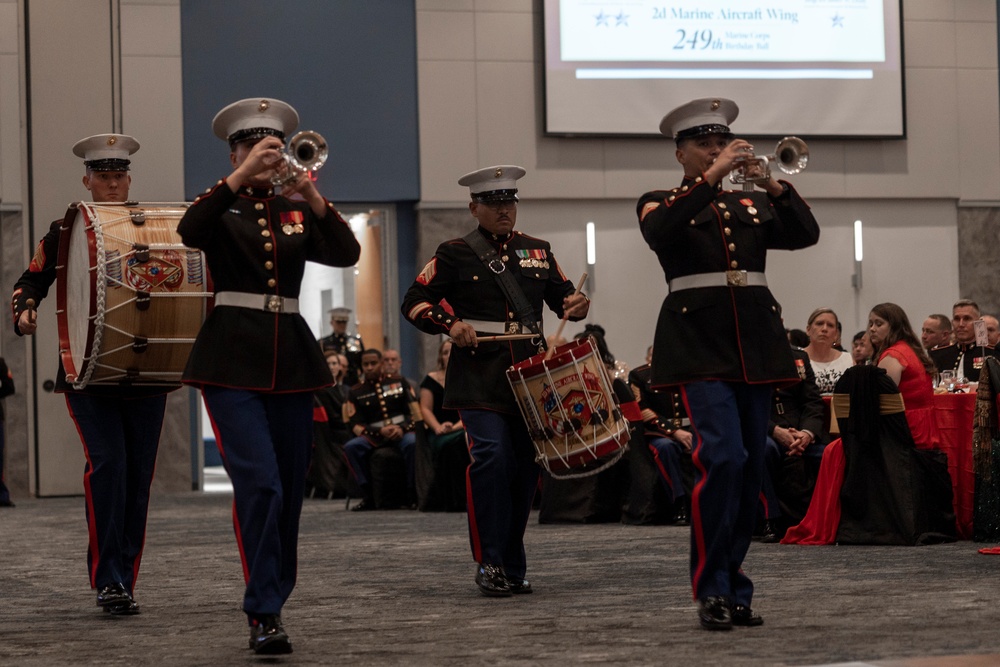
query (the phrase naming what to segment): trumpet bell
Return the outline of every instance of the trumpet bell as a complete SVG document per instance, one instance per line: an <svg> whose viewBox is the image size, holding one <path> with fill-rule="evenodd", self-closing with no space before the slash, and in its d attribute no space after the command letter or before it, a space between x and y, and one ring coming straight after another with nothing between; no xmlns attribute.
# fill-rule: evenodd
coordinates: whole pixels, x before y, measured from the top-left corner
<svg viewBox="0 0 1000 667"><path fill-rule="evenodd" d="M288 147L288 159L291 166L298 171L302 172L315 171L321 168L325 163L329 154L327 143L321 135L312 131L300 131L290 139Z"/></svg>
<svg viewBox="0 0 1000 667"><path fill-rule="evenodd" d="M790 175L799 173L807 168L809 157L809 150L807 144L801 139L797 137L792 136L786 137L779 141L775 149L774 160L780 170L786 174Z"/></svg>
<svg viewBox="0 0 1000 667"><path fill-rule="evenodd" d="M293 183L303 174L319 170L325 163L329 154L328 146L324 138L319 133L311 131L300 131L291 137L286 148L282 151L282 159L277 170L271 180L274 185L287 185Z"/></svg>

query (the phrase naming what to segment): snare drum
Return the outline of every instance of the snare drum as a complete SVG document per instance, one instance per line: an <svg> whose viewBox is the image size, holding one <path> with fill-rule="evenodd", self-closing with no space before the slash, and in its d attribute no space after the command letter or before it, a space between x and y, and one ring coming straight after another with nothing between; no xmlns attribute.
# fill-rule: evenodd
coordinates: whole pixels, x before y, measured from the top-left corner
<svg viewBox="0 0 1000 667"><path fill-rule="evenodd" d="M536 355L510 368L507 375L537 452L536 461L555 477L573 477L594 474L615 463L626 450L629 439L629 424L623 415L613 390L608 373L591 339L587 338L556 347L548 360L544 354Z"/></svg>
<svg viewBox="0 0 1000 667"><path fill-rule="evenodd" d="M61 229L57 265L57 314L60 352L68 383L78 390L90 385L129 383L151 385L179 382L197 333L205 319L207 302L211 293L202 252L185 247L175 229L188 205L183 203L133 204L98 204L79 202L69 207Z"/></svg>

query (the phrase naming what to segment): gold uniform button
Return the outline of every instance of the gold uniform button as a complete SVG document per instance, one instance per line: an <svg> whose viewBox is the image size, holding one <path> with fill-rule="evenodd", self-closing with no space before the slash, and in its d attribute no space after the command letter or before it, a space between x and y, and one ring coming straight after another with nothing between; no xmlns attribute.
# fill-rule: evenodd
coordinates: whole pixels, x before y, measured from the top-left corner
<svg viewBox="0 0 1000 667"><path fill-rule="evenodd" d="M221 185L223 183L223 179L219 179L217 182L217 185Z"/></svg>
<svg viewBox="0 0 1000 667"><path fill-rule="evenodd" d="M259 210L257 211L263 210L264 206L262 203L259 202L255 204L255 210Z"/></svg>
<svg viewBox="0 0 1000 667"><path fill-rule="evenodd" d="M206 188L206 190L204 191L206 194L211 192L211 188Z"/></svg>
<svg viewBox="0 0 1000 667"><path fill-rule="evenodd" d="M474 281L478 281L478 275L474 275L473 278Z"/></svg>
<svg viewBox="0 0 1000 667"><path fill-rule="evenodd" d="M756 224L760 224L760 222L759 218L753 218L753 222Z"/></svg>
<svg viewBox="0 0 1000 667"><path fill-rule="evenodd" d="M505 255L501 257L501 259L504 263L505 262L509 261L509 256Z"/></svg>
<svg viewBox="0 0 1000 667"><path fill-rule="evenodd" d="M264 228L261 232L261 235L266 238L267 236L268 238L271 234L269 230L265 229Z"/></svg>
<svg viewBox="0 0 1000 667"><path fill-rule="evenodd" d="M730 212L726 211L723 216L725 220L729 220L731 217L731 216Z"/></svg>
<svg viewBox="0 0 1000 667"><path fill-rule="evenodd" d="M692 226L696 225L696 222L693 218L690 222L691 227Z"/></svg>
<svg viewBox="0 0 1000 667"><path fill-rule="evenodd" d="M734 243L730 243L727 248L731 251L735 251L736 250L736 246Z"/></svg>
<svg viewBox="0 0 1000 667"><path fill-rule="evenodd" d="M274 287L276 284L276 280L272 278L267 281L268 288L269 287Z"/></svg>
<svg viewBox="0 0 1000 667"><path fill-rule="evenodd" d="M268 242L264 244L264 250L270 252L273 248L273 244L269 242Z"/></svg>
<svg viewBox="0 0 1000 667"><path fill-rule="evenodd" d="M724 230L724 232L726 236L730 236L732 235L732 231L731 228L725 227Z"/></svg>
<svg viewBox="0 0 1000 667"><path fill-rule="evenodd" d="M674 201L676 197L673 195L671 195L668 199L668 201L672 202Z"/></svg>
<svg viewBox="0 0 1000 667"><path fill-rule="evenodd" d="M273 265L274 266L272 261L269 260L265 262L265 269L269 270L273 269Z"/></svg>
<svg viewBox="0 0 1000 667"><path fill-rule="evenodd" d="M682 307L681 311L682 313L686 313L688 310L688 308L686 307Z"/></svg>
<svg viewBox="0 0 1000 667"><path fill-rule="evenodd" d="M721 209L726 209L727 207L725 203L723 202L719 202L717 206Z"/></svg>
<svg viewBox="0 0 1000 667"><path fill-rule="evenodd" d="M696 183L699 183L703 181L702 177L698 176L695 180Z"/></svg>
<svg viewBox="0 0 1000 667"><path fill-rule="evenodd" d="M773 312L775 312L777 311L777 307L776 306L772 306L771 308Z"/></svg>
<svg viewBox="0 0 1000 667"><path fill-rule="evenodd" d="M267 224L267 219L265 218L259 218L257 222L261 226L266 226Z"/></svg>
<svg viewBox="0 0 1000 667"><path fill-rule="evenodd" d="M738 262L734 260L730 263L731 268L734 269L738 268Z"/></svg>
<svg viewBox="0 0 1000 667"><path fill-rule="evenodd" d="M684 185L686 186L682 186L681 189L682 192L687 192L688 188L689 190L688 186Z"/></svg>

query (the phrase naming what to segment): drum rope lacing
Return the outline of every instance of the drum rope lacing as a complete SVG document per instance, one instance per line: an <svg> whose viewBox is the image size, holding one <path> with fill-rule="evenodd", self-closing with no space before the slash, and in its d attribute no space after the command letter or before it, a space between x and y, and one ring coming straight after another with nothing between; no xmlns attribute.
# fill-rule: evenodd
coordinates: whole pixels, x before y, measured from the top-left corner
<svg viewBox="0 0 1000 667"><path fill-rule="evenodd" d="M96 262L96 315L92 318L88 315L89 319L94 319L94 333L92 355L82 357L85 364L83 376L75 379L72 386L76 389L83 389L89 382L95 370L96 365L96 358L100 356L100 350L103 336L104 316L106 293L106 268L104 262ZM91 222L95 243L95 252L97 257L104 257L105 251L103 235L100 226ZM93 221L96 217L93 208L86 203L81 203L81 207L85 210L88 220Z"/></svg>

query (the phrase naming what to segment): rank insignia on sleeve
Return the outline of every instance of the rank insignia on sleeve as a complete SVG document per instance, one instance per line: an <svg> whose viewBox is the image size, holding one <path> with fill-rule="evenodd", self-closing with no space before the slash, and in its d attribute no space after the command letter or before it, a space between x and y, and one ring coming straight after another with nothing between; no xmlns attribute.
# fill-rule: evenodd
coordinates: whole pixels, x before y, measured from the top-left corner
<svg viewBox="0 0 1000 667"><path fill-rule="evenodd" d="M29 265L29 271L33 273L37 272L41 272L44 268L46 257L43 243L39 243L32 259Z"/></svg>
<svg viewBox="0 0 1000 667"><path fill-rule="evenodd" d="M660 206L660 202L647 202L643 207L640 217L640 220L642 220L652 211L656 209Z"/></svg>
<svg viewBox="0 0 1000 667"><path fill-rule="evenodd" d="M421 272L416 278L416 281L421 284L426 285L430 283L434 278L436 274L436 259L433 259L427 263Z"/></svg>

